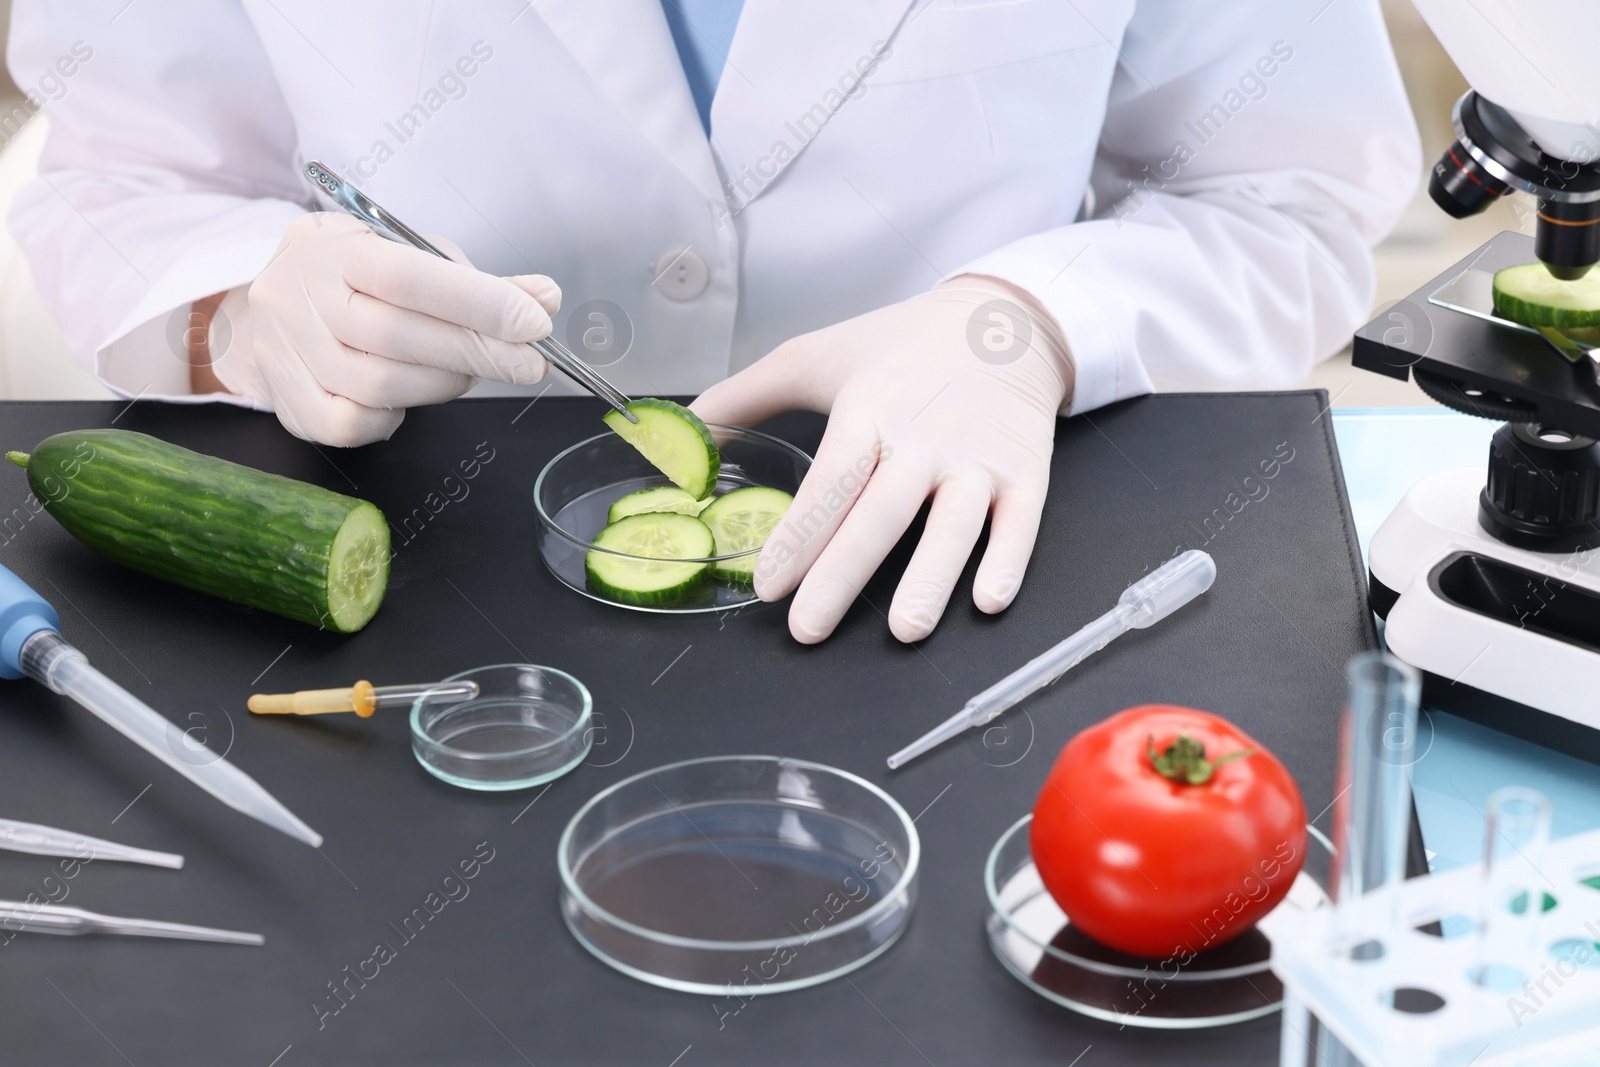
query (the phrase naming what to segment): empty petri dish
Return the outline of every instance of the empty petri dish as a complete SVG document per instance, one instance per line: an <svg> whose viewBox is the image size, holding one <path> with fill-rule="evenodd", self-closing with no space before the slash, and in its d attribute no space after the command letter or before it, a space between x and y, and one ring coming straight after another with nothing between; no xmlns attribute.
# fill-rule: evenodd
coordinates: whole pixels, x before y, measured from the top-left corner
<svg viewBox="0 0 1600 1067"><path fill-rule="evenodd" d="M605 963L647 983L688 992L746 997L811 986L854 970L886 951L904 931L914 904L921 843L910 816L890 795L854 774L806 761L767 756L725 756L673 763L629 778L597 794L569 821L558 846L562 915L577 941Z"/></svg>
<svg viewBox="0 0 1600 1067"><path fill-rule="evenodd" d="M410 717L413 751L419 763L438 778L464 788L486 791L514 790L541 784L568 772L587 756L594 736L591 727L592 700L586 687L574 676L553 668L528 664L503 664L477 668L451 676L446 682L469 680L479 684L479 696L466 702L423 695L413 703Z"/></svg>
<svg viewBox="0 0 1600 1067"><path fill-rule="evenodd" d="M1191 1029L1219 1026L1265 1016L1279 1010L1283 986L1270 969L1271 944L1259 929L1252 929L1220 946L1188 958L1146 959L1119 952L1092 939L1073 926L1046 889L1031 858L1029 835L1031 813L1008 828L991 851L984 874L990 913L985 925L992 950L1008 971L1041 996L1080 1013L1124 1026L1161 1029ZM1327 900L1324 889L1303 869L1280 907L1314 908ZM1315 830L1307 840L1324 844Z"/></svg>

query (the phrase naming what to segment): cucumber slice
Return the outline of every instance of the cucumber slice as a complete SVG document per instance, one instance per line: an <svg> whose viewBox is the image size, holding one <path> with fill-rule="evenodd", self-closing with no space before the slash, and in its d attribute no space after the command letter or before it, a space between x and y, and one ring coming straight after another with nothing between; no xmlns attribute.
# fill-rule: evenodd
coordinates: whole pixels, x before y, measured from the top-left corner
<svg viewBox="0 0 1600 1067"><path fill-rule="evenodd" d="M612 504L608 512L607 521L613 523L633 515L651 513L674 513L690 515L698 515L712 500L700 501L684 490L675 486L659 486L639 490L625 495Z"/></svg>
<svg viewBox="0 0 1600 1067"><path fill-rule="evenodd" d="M629 402L628 410L639 420L637 424L631 423L617 411L608 412L603 420L611 429L637 449L670 480L698 500L709 496L715 487L720 467L720 453L713 437L703 421L686 408L670 401L650 398Z"/></svg>
<svg viewBox="0 0 1600 1067"><path fill-rule="evenodd" d="M791 494L769 487L747 487L734 490L717 498L701 513L700 518L713 534L716 556L739 555L712 564L712 575L725 580L747 584L753 582L754 569L759 553L793 501Z"/></svg>
<svg viewBox="0 0 1600 1067"><path fill-rule="evenodd" d="M1494 305L1496 313L1515 322L1530 326L1546 326L1564 329L1600 327L1600 272L1591 271L1577 281L1566 281L1555 278L1542 263L1530 263L1503 269L1495 273L1493 283Z"/></svg>
<svg viewBox="0 0 1600 1067"><path fill-rule="evenodd" d="M626 517L605 527L594 540L585 560L587 583L592 591L621 603L647 606L667 604L692 592L701 585L708 565L704 560L714 554L714 539L708 526L693 516L671 513L647 513Z"/></svg>

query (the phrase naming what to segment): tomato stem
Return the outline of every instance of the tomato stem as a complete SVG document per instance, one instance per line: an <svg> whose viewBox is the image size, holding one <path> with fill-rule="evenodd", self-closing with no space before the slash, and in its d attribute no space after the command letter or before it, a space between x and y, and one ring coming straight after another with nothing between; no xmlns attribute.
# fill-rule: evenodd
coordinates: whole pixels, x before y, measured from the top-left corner
<svg viewBox="0 0 1600 1067"><path fill-rule="evenodd" d="M1229 762L1254 755L1257 749L1245 749L1229 753L1214 760L1206 758L1204 744L1189 737L1180 732L1163 752L1157 752L1152 735L1147 735L1147 753L1156 771L1167 779L1191 785L1202 785L1209 781L1217 768Z"/></svg>

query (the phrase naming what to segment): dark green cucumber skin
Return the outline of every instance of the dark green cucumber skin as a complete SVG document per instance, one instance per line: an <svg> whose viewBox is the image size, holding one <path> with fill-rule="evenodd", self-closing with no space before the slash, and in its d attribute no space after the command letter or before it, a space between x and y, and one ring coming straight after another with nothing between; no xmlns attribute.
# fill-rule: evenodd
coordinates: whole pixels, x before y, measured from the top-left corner
<svg viewBox="0 0 1600 1067"><path fill-rule="evenodd" d="M686 588L646 592L625 589L610 584L592 570L586 561L586 585L591 591L618 603L648 607L665 606L679 601L698 591L704 582L708 568L704 567Z"/></svg>
<svg viewBox="0 0 1600 1067"><path fill-rule="evenodd" d="M754 580L754 562L750 571L737 571L731 568L728 563L710 565L710 572L712 577L734 586L742 590L753 590ZM747 557L739 556L735 562L743 560Z"/></svg>
<svg viewBox="0 0 1600 1067"><path fill-rule="evenodd" d="M1497 290L1493 294L1494 311L1499 315L1514 322L1530 326L1547 326L1559 329L1582 329L1595 327L1600 321L1600 310L1580 310L1556 308L1529 302Z"/></svg>
<svg viewBox="0 0 1600 1067"><path fill-rule="evenodd" d="M188 450L144 434L110 428L57 433L39 444L29 455L27 477L33 492L57 521L86 546L119 564L189 588L321 627L333 627L328 611L328 571L333 540L350 512L369 503L311 485Z"/></svg>

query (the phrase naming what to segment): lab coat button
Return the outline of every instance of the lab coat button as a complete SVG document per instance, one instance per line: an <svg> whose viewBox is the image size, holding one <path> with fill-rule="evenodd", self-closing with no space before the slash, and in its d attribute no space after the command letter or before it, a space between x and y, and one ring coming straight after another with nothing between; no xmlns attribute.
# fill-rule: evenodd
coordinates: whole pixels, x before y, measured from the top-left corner
<svg viewBox="0 0 1600 1067"><path fill-rule="evenodd" d="M705 260L689 246L682 249L670 250L662 256L656 265L653 284L663 295L672 300L682 302L693 300L706 290L709 280L709 268Z"/></svg>

